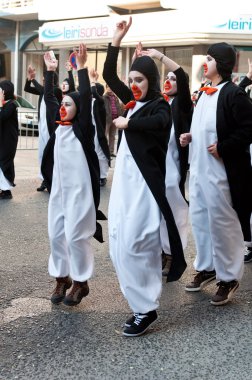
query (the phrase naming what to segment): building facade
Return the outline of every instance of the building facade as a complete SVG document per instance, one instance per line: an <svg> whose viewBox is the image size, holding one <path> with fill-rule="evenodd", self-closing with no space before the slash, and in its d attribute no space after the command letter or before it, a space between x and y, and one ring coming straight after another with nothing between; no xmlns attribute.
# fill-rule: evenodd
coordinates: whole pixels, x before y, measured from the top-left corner
<svg viewBox="0 0 252 380"><path fill-rule="evenodd" d="M158 49L180 64L189 73L191 91L198 89L202 80L203 74L202 63L207 50L210 44L224 41L232 44L236 47L238 54L237 64L234 73L241 80L248 70L248 58L252 59L252 13L240 13L238 3L235 10L231 10L217 16L199 18L196 11L189 14L183 10L163 7L163 1L139 0L92 0L92 5L87 6L86 2L76 1L69 6L69 1L63 0L23 0L1 1L5 6L0 8L0 78L8 78L14 82L18 94L23 95L35 105L37 100L30 95L23 93L23 89L28 65L33 65L36 69L38 81L42 81L44 68L43 55L45 51L53 49L59 61L59 78L61 82L67 75L65 63L74 47L83 41L88 47L88 66L96 68L100 76L99 80L103 82L101 74L108 44L112 38L114 27L119 20L127 19L130 14L133 20L132 26L123 41L120 52L118 66L119 75L123 80L127 77L136 44L141 41L145 48L154 48ZM166 73L162 64L158 63L162 82Z"/></svg>

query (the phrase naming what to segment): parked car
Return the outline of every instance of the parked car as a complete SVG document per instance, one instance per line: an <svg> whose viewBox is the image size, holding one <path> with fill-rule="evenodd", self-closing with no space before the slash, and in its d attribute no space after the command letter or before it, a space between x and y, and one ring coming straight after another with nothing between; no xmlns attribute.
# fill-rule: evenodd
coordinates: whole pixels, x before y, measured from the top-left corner
<svg viewBox="0 0 252 380"><path fill-rule="evenodd" d="M33 105L28 101L24 98L18 95L16 97L16 101L18 105L17 109L18 113L19 128L20 134L21 135L38 136L38 112L35 106Z"/></svg>

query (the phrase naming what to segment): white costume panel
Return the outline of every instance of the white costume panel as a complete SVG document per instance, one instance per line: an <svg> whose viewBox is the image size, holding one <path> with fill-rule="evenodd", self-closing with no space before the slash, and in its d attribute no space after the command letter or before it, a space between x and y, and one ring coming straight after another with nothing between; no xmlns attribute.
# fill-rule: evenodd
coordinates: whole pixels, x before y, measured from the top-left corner
<svg viewBox="0 0 252 380"><path fill-rule="evenodd" d="M38 156L39 164L41 166L42 159L44 150L50 136L49 135L46 117L46 107L44 99L44 95L41 100L40 109L40 119L38 124L39 136ZM39 177L40 179L44 179L43 178L41 171L40 170Z"/></svg>
<svg viewBox="0 0 252 380"><path fill-rule="evenodd" d="M179 187L179 183L181 178L180 174L179 161L179 155L176 142L174 130L174 126L173 124L171 131L166 159L166 175L165 179L166 187L166 196L172 210L173 215L178 229L182 244L184 250L187 246L188 224L188 218L189 208L187 203L182 195ZM160 227L161 235L162 248L165 253L170 254L170 247L169 240L166 223L162 216L162 222Z"/></svg>
<svg viewBox="0 0 252 380"><path fill-rule="evenodd" d="M96 99L92 99L92 124L94 125L95 129L95 138L94 136L95 151L97 154L99 162L100 172L100 178L107 178L108 174L109 168L108 160L103 151L99 143L98 137L97 134L97 129L93 111L93 104L95 100Z"/></svg>
<svg viewBox="0 0 252 380"><path fill-rule="evenodd" d="M127 300L133 312L145 313L158 308L162 285L161 262L161 253L160 230L161 212L132 155L127 144L125 136L123 132L116 160L112 186L109 203L108 217L110 255L113 263L116 270L122 292ZM141 107L138 102L134 109L134 112ZM128 116L132 115L132 110L130 110Z"/></svg>
<svg viewBox="0 0 252 380"><path fill-rule="evenodd" d="M190 215L197 253L194 265L197 271L207 270L208 271L215 269L217 280L227 281L240 280L243 274L244 245L243 236L240 223L236 212L232 206L230 191L225 168L222 159L215 159L207 150L208 146L217 142L216 121L216 114L217 102L220 90L224 84L218 86L218 91L212 95L207 95L203 93L198 102L194 112L191 127L192 141L190 145L190 176L189 181Z"/></svg>
<svg viewBox="0 0 252 380"><path fill-rule="evenodd" d="M4 191L9 190L11 190L13 187L6 177L5 177L3 172L1 168L0 169L0 189Z"/></svg>
<svg viewBox="0 0 252 380"><path fill-rule="evenodd" d="M48 219L48 229L51 248L51 253L48 266L50 275L54 277L63 277L70 275L73 280L83 282L89 279L93 272L94 260L93 253L90 241L96 229L96 215L89 169L84 151L80 142L76 137L71 126L60 126L56 129L56 138L54 150L54 163L52 187L49 200Z"/></svg>

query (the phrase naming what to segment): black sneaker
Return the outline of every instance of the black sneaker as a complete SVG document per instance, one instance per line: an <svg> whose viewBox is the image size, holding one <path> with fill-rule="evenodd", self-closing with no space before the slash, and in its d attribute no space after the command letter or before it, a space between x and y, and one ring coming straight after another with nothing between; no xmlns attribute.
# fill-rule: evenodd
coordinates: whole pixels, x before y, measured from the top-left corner
<svg viewBox="0 0 252 380"><path fill-rule="evenodd" d="M13 197L10 190L2 190L0 193L0 199L12 199Z"/></svg>
<svg viewBox="0 0 252 380"><path fill-rule="evenodd" d="M246 251L244 257L244 263L248 263L252 261L252 247L246 247Z"/></svg>
<svg viewBox="0 0 252 380"><path fill-rule="evenodd" d="M202 271L197 273L194 278L192 282L186 285L185 290L188 291L192 292L195 291L199 291L208 283L216 278L216 274L215 270L211 271Z"/></svg>
<svg viewBox="0 0 252 380"><path fill-rule="evenodd" d="M239 286L239 282L235 280L228 282L221 281L217 283L218 289L216 293L212 298L211 300L211 304L218 306L219 305L224 305L230 301L233 296L234 292L236 291Z"/></svg>
<svg viewBox="0 0 252 380"><path fill-rule="evenodd" d="M132 337L136 337L141 335L145 333L150 326L157 318L157 314L156 309L145 314L137 313L135 313L135 319L134 321L130 326L125 328L123 332L124 337L125 336Z"/></svg>
<svg viewBox="0 0 252 380"><path fill-rule="evenodd" d="M130 327L134 322L136 317L136 313L134 313L131 317L127 319L124 325L124 327Z"/></svg>
<svg viewBox="0 0 252 380"><path fill-rule="evenodd" d="M46 186L45 181L42 181L41 185L37 188L38 193L39 192L44 192L42 191L46 190Z"/></svg>

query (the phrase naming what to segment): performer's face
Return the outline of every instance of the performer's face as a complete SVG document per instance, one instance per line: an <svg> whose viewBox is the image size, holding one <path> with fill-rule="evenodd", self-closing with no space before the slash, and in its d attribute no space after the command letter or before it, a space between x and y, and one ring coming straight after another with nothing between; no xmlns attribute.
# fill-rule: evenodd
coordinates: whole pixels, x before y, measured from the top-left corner
<svg viewBox="0 0 252 380"><path fill-rule="evenodd" d="M204 65L203 63L204 72L204 76L208 79L213 79L211 78L217 74L218 74L216 66L216 60L212 57L209 55L207 55L206 58Z"/></svg>
<svg viewBox="0 0 252 380"><path fill-rule="evenodd" d="M163 89L164 93L170 96L176 94L177 92L177 87L176 76L173 72L169 72L166 77L166 79L164 83Z"/></svg>
<svg viewBox="0 0 252 380"><path fill-rule="evenodd" d="M140 101L145 98L146 95L148 90L148 79L141 73L137 71L131 71L129 74L129 84L134 96L135 100Z"/></svg>
<svg viewBox="0 0 252 380"><path fill-rule="evenodd" d="M69 86L68 82L64 81L63 80L61 87L62 92L64 93L68 91L69 91Z"/></svg>
<svg viewBox="0 0 252 380"><path fill-rule="evenodd" d="M77 108L72 98L66 95L63 99L61 103L60 111L60 115L61 121L70 121L75 117L77 110Z"/></svg>

